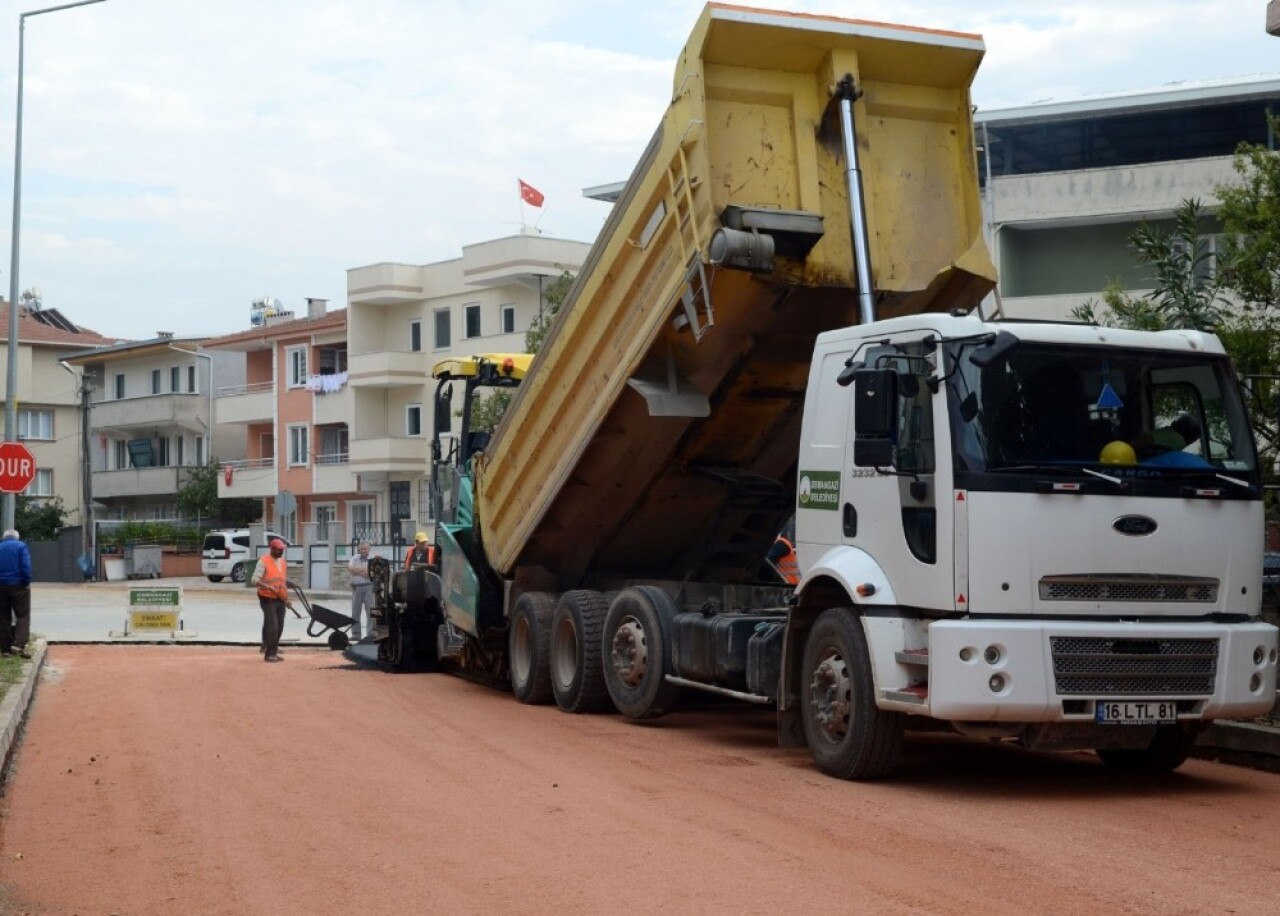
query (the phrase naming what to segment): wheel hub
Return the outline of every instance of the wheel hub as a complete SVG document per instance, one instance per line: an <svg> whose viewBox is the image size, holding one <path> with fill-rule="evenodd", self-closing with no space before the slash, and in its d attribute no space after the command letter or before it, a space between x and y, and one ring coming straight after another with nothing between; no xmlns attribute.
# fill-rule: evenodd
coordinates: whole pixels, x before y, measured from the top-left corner
<svg viewBox="0 0 1280 916"><path fill-rule="evenodd" d="M814 713L814 720L829 740L839 741L848 732L851 704L851 682L845 660L836 652L828 652L818 663L813 670L810 687L810 704Z"/></svg>
<svg viewBox="0 0 1280 916"><path fill-rule="evenodd" d="M624 620L614 633L611 648L611 662L618 677L629 687L635 687L643 681L647 668L648 656L646 639L644 629L636 619L629 617Z"/></svg>

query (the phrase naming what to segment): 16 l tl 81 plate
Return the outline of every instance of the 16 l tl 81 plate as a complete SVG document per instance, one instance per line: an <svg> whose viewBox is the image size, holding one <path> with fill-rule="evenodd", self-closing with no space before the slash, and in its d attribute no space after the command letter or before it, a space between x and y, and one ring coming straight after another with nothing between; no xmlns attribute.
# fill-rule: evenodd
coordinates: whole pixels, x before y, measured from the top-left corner
<svg viewBox="0 0 1280 916"><path fill-rule="evenodd" d="M1177 718L1177 705L1175 701L1100 701L1096 704L1095 721L1100 724L1144 725L1159 724L1174 724Z"/></svg>

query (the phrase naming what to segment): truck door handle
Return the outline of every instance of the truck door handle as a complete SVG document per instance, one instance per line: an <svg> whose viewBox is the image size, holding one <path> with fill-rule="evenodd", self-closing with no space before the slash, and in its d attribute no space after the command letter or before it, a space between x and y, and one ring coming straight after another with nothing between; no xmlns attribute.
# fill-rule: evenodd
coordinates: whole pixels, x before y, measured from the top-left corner
<svg viewBox="0 0 1280 916"><path fill-rule="evenodd" d="M852 538L857 537L857 511L851 503L845 503L843 507L843 533L845 537Z"/></svg>

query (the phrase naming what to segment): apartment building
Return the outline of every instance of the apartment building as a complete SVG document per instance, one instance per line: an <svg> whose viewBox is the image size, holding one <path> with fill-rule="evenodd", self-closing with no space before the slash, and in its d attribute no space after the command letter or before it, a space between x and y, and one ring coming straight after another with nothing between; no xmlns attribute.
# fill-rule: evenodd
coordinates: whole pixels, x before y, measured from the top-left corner
<svg viewBox="0 0 1280 916"><path fill-rule="evenodd" d="M1137 264L1128 237L1142 222L1167 223L1183 199L1199 198L1208 210L1202 233L1212 249L1219 228L1212 214L1216 187L1237 180L1232 157L1241 141L1275 148L1266 112L1280 112L1280 76L1179 84L1152 89L975 113L976 136L980 147L978 164L1004 311L1013 318L1067 318L1073 308L1095 298L1113 280L1137 292L1151 287L1150 272Z"/></svg>
<svg viewBox="0 0 1280 916"><path fill-rule="evenodd" d="M350 462L363 498L340 511L350 534L384 542L397 539L407 527L423 527L430 517L427 483L429 471L428 445L434 424L432 364L450 356L494 352L524 352L524 334L543 306L543 287L564 272L577 274L591 247L586 243L552 238L529 232L463 247L461 258L425 265L381 263L348 270L349 383L352 391ZM449 418L456 431L458 418Z"/></svg>
<svg viewBox="0 0 1280 916"><path fill-rule="evenodd" d="M222 468L218 497L262 499L264 522L293 542L302 542L306 523L316 524L315 538L327 539L331 523L371 502L351 468L349 432L355 409L348 380L347 310L328 311L326 300L308 299L306 317L295 318L291 312L257 315L261 323L249 330L206 341L207 351L244 354L245 372L241 383L217 388L214 394L215 421L241 442L236 457L217 456Z"/></svg>
<svg viewBox="0 0 1280 916"><path fill-rule="evenodd" d="M83 468L81 410L81 381L78 373L63 363L70 354L111 341L97 332L76 326L57 310L28 307L20 302L17 339L16 436L28 446L36 460L36 476L23 495L34 497L61 497L67 511L66 524L81 525L87 518L82 488ZM9 304L0 302L0 337L5 343L0 349L0 378L8 379L8 350Z"/></svg>
<svg viewBox="0 0 1280 916"><path fill-rule="evenodd" d="M152 339L112 343L68 355L64 361L81 372L87 389L89 439L85 445L91 470L90 485L95 520L169 520L181 518L175 494L186 485L189 469L205 465L214 454L235 454L244 442L214 425L212 396L216 387L241 383L244 377L244 355L203 351L203 337L178 337L163 331Z"/></svg>

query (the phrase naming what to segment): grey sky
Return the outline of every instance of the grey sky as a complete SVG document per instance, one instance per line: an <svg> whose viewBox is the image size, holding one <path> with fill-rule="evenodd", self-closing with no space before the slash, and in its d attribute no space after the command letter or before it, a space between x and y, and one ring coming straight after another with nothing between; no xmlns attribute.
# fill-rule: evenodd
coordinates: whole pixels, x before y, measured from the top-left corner
<svg viewBox="0 0 1280 916"><path fill-rule="evenodd" d="M384 260L424 263L459 256L463 245L518 232L523 219L553 236L591 241L605 219L606 205L581 198L581 188L626 178L669 98L674 60L703 4L694 0L537 0L431 0L109 0L101 4L34 17L27 22L21 288L41 287L45 305L111 337L149 337L156 331L221 334L247 327L251 299L268 294L299 311L308 295L344 305L346 268ZM974 89L975 104L986 109L1191 81L1280 72L1280 39L1266 35L1263 0L1074 0L1070 3L991 0L883 0L771 3L757 5L982 33L988 53ZM0 290L7 293L18 13L57 3L0 1L0 193L4 215ZM519 203L517 177L546 194L542 212Z"/></svg>

